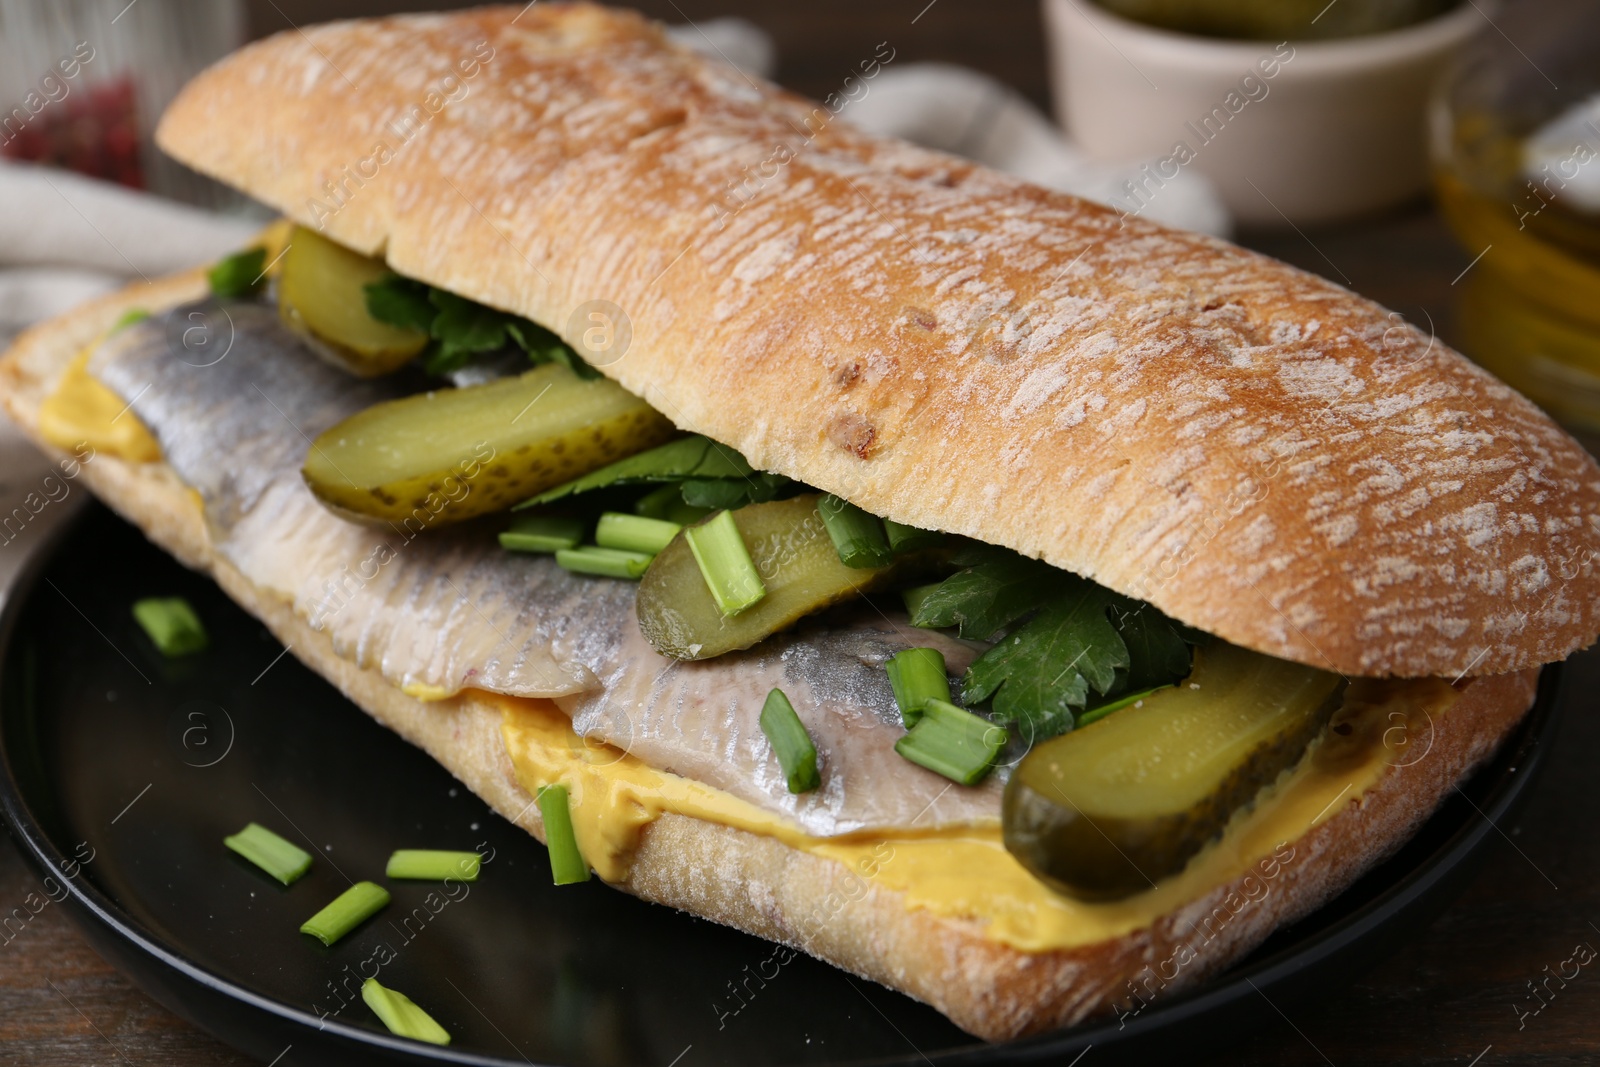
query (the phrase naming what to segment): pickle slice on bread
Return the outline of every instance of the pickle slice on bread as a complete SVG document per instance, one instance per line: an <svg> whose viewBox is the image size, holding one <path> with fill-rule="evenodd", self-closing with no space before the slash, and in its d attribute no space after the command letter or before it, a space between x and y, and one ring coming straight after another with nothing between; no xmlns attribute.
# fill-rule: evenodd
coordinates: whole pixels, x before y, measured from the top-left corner
<svg viewBox="0 0 1600 1067"><path fill-rule="evenodd" d="M394 371L417 356L429 342L429 333L419 329L405 329L378 321L367 310L365 287L390 275L384 262L352 251L304 227L294 227L283 255L277 289L279 312L290 327L313 342L312 346L319 356L360 377L374 377Z"/></svg>
<svg viewBox="0 0 1600 1067"><path fill-rule="evenodd" d="M676 433L671 423L643 401L607 379L584 380L560 364L548 364L521 375L467 388L436 390L376 404L329 428L313 442L301 474L318 500L350 518L399 522L417 518L425 525L453 523L506 508L523 499L630 454L660 443Z"/></svg>
<svg viewBox="0 0 1600 1067"><path fill-rule="evenodd" d="M731 512L767 592L759 602L733 616L725 616L714 599L687 542L681 533L656 557L640 583L637 606L640 629L655 650L676 659L704 660L752 645L811 614L882 584L895 568L851 568L842 563L819 513L820 494L808 494L784 500L749 505Z"/></svg>
<svg viewBox="0 0 1600 1067"><path fill-rule="evenodd" d="M1084 900L1116 899L1139 893L1182 868L1265 785L1299 761L1310 741L1321 731L1337 706L1345 683L1336 675L1215 641L1196 652L1196 669L1185 683L1159 691L1095 723L1037 745L1023 759L1006 787L1003 816L1005 846L1026 868L1059 891Z"/></svg>

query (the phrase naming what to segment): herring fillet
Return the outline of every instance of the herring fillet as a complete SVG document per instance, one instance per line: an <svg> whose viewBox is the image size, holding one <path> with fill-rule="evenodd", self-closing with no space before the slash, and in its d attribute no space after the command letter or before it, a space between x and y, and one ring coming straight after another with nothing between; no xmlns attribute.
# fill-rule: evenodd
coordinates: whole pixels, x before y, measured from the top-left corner
<svg viewBox="0 0 1600 1067"><path fill-rule="evenodd" d="M680 663L658 655L637 631L634 583L574 576L548 557L506 552L495 543L492 526L477 521L425 532L346 521L315 501L299 474L306 451L321 431L374 403L404 394L400 376L358 381L318 359L264 303L229 302L183 307L125 329L90 356L89 371L126 401L159 441L167 464L200 494L215 550L254 584L284 596L313 628L327 632L338 655L382 673L391 683L449 695L469 687L517 696L553 698L573 719L578 734L625 749L651 765L715 786L821 836L867 831L995 824L999 816L999 785L962 788L901 758L892 747L903 732L882 664L889 656L913 644L938 646L958 672L973 654L959 642L864 608L852 622L779 634L754 649L701 663ZM793 796L757 721L761 705L772 687L784 687L817 744L824 784L813 793ZM182 341L198 312L218 333L220 357L190 350Z"/></svg>
<svg viewBox="0 0 1600 1067"><path fill-rule="evenodd" d="M313 438L335 423L379 401L401 395L393 379L356 380L318 359L262 304L232 302L203 310L226 345L223 356L198 356L181 342L194 307L180 308L119 333L90 358L90 372L127 400L156 437L168 465L202 497L209 527L219 552L251 581L288 597L298 614L329 635L337 653L365 668L375 667L396 685L424 685L448 694L470 685L516 695L554 697L593 686L594 678L578 664L558 662L551 650L552 625L587 625L590 617L615 613L622 598L526 556L488 563L483 531L447 527L420 534L389 524L369 526L342 520L317 503L301 479L300 467Z"/></svg>
<svg viewBox="0 0 1600 1067"><path fill-rule="evenodd" d="M923 829L999 822L1000 783L994 778L977 788L962 787L906 761L892 746L904 734L884 665L890 656L913 645L939 646L952 670L963 670L975 653L951 639L866 610L849 624L827 627L803 623L797 631L774 636L753 648L704 661L674 661L658 655L644 640L631 609L623 622L620 642L606 634L607 654L582 657L601 679L601 687L555 701L571 716L578 734L611 740L656 766L721 788L791 818L816 835L831 835L886 828ZM768 692L782 687L817 747L822 783L818 790L797 796L787 791L786 777L760 727L759 716Z"/></svg>

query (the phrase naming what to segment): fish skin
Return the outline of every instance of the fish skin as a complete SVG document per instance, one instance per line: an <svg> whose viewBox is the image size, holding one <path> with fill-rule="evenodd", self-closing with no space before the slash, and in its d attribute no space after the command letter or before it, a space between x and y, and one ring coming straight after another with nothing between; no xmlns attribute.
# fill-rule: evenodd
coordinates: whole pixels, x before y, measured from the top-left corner
<svg viewBox="0 0 1600 1067"><path fill-rule="evenodd" d="M632 592L625 596L568 574L546 560L500 552L479 524L425 531L348 522L319 505L299 475L305 452L320 432L376 402L403 394L398 379L357 380L315 357L268 306L231 301L202 309L225 340L224 356L204 365L180 342L195 307L180 308L120 332L90 358L90 371L126 400L155 435L169 464L203 499L206 518L219 553L256 584L283 594L314 628L327 631L337 653L365 668L377 668L395 685L419 684L450 694L468 685L515 695L550 697L577 692L596 683L582 664L557 661L549 648L555 629L631 607ZM473 630L460 626L463 617L487 623Z"/></svg>
<svg viewBox="0 0 1600 1067"><path fill-rule="evenodd" d="M126 401L156 437L169 466L200 494L215 549L255 585L284 595L307 623L328 633L336 653L400 686L419 685L450 695L470 687L517 696L553 698L572 718L578 734L751 802L817 836L996 824L999 817L1000 783L962 788L897 756L892 745L903 733L882 661L916 644L939 647L957 674L973 656L969 646L864 607L853 620L778 634L754 649L695 664L669 660L651 649L637 628L634 583L572 575L548 557L503 551L494 541L495 519L425 530L349 522L318 504L299 475L306 451L320 432L374 403L409 393L405 374L368 381L353 378L315 357L268 306L253 302L208 303L177 308L113 335L90 359L89 371ZM758 723L761 707L773 687L784 688L817 746L823 786L811 793L793 796ZM198 321L216 332L207 350L183 343Z"/></svg>
<svg viewBox="0 0 1600 1067"><path fill-rule="evenodd" d="M902 758L893 747L904 732L883 663L896 652L918 645L940 648L951 671L963 671L976 653L953 639L868 610L835 627L807 626L775 636L753 648L702 661L676 661L654 654L629 611L619 642L606 635L603 648L581 656L599 677L600 687L555 701L572 717L576 732L628 751L653 766L715 785L734 795L783 814L818 835L992 824L998 820L1001 783L996 777L976 788L961 787ZM761 729L758 716L772 688L782 688L817 747L821 787L799 796L788 792L786 778Z"/></svg>

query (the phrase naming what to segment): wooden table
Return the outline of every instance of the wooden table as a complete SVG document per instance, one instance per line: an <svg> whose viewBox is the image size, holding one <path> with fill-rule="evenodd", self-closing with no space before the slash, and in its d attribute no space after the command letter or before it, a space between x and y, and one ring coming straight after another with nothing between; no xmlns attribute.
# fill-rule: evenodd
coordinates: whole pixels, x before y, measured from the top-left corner
<svg viewBox="0 0 1600 1067"><path fill-rule="evenodd" d="M1521 816L1493 839L1482 871L1452 906L1396 945L1394 955L1352 985L1329 989L1319 1002L1291 1006L1283 1022L1246 1035L1229 1053L1193 1062L1199 1067L1215 1065L1450 1064L1484 1067L1594 1062L1600 1049L1600 966L1587 966L1534 1015L1528 983L1540 981L1580 944L1600 945L1600 851L1592 829L1600 823L1600 792L1591 766L1600 750L1600 719L1579 711L1559 731L1544 779ZM52 903L0 947L0 1065L151 1064L213 1067L245 1060L155 1004L99 959L78 936L60 907ZM909 20L926 2L867 5L855 0L818 0L806 5L759 3L742 12L772 31L781 45L780 78L812 95L828 92L856 56L882 39L892 40L905 58L963 60L1005 78L1038 103L1044 99L1043 59L1033 3L942 0L912 26ZM1430 318L1444 342L1454 335L1451 280L1468 264L1425 203L1385 218L1323 231L1245 234L1243 242L1340 281L1425 324ZM251 25L266 32L317 7L327 15L364 12L397 5L358 0L337 4L257 0ZM8 910L41 888L8 840L0 843L0 910ZM649 0L648 11L673 21L725 13L731 5ZM1600 656L1587 654L1570 665L1570 683L1578 694L1600 690Z"/></svg>

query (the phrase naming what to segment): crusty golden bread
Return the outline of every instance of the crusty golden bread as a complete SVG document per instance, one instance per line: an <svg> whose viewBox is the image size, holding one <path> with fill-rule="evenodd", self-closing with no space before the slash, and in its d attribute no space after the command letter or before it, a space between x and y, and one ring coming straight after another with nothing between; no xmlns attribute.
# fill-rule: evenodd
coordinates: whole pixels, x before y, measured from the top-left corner
<svg viewBox="0 0 1600 1067"><path fill-rule="evenodd" d="M669 813L648 827L622 889L797 948L925 1001L974 1034L997 1040L1065 1025L1137 996L1168 996L1234 961L1278 927L1316 908L1408 838L1451 788L1502 741L1531 702L1537 671L1462 680L1458 701L1437 724L1426 758L1387 767L1377 783L1358 799L1352 796L1310 832L1288 843L1295 858L1274 871L1269 893L1248 873L1122 937L1071 950L1029 954L985 937L979 924L908 908L902 894L863 880L849 867L755 834ZM537 808L514 774L501 733L501 710L472 690L450 701L424 703L404 694L372 669L362 669L333 652L327 633L314 630L281 597L258 590L212 549L196 497L164 463L131 464L103 454L84 464L82 476L98 496L188 566L212 575L228 594L263 621L295 654L373 716L428 752L505 817L543 837ZM24 334L0 363L0 405L38 441L37 412L74 355L132 307L156 310L202 295L205 283L198 272L124 290ZM1224 907L1229 918L1169 980L1163 966L1197 943L1196 927Z"/></svg>
<svg viewBox="0 0 1600 1067"><path fill-rule="evenodd" d="M842 495L878 514L1011 547L1145 600L1187 623L1259 651L1357 675L1446 676L1501 673L1561 659L1600 632L1600 469L1576 443L1520 395L1383 309L1324 280L1208 237L1172 231L945 156L854 131L820 107L673 46L644 18L588 5L540 4L309 27L249 46L195 78L163 117L156 139L172 155L406 274L544 323L578 344L594 301L607 301L631 320L631 346L602 369L680 424L738 448L754 463Z"/></svg>

